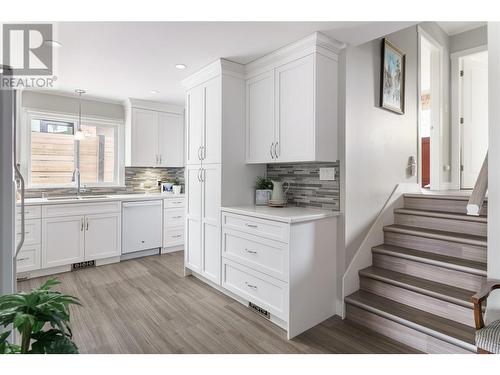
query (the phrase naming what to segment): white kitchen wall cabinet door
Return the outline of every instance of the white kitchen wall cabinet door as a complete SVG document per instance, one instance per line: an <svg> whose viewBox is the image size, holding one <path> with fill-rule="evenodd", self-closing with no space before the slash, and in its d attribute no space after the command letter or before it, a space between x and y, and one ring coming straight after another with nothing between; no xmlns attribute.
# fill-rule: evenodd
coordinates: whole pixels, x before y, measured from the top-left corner
<svg viewBox="0 0 500 375"><path fill-rule="evenodd" d="M221 168L220 164L211 164L207 165L203 165L202 174L202 202L203 206L202 215L202 270L201 274L215 283L220 284L221 264L221 249L220 245L221 231L220 213L221 201Z"/></svg>
<svg viewBox="0 0 500 375"><path fill-rule="evenodd" d="M221 79L216 78L207 82L204 86L205 117L204 126L202 150L201 155L202 153L203 164L208 163L221 163L221 151L222 109L221 105L222 96Z"/></svg>
<svg viewBox="0 0 500 375"><path fill-rule="evenodd" d="M64 217L47 218L42 220L42 268L48 268L76 263L84 260L85 224L84 216L68 216Z"/></svg>
<svg viewBox="0 0 500 375"><path fill-rule="evenodd" d="M274 148L276 141L276 136L274 112L274 92L275 88L274 79L274 70L272 70L250 79L246 81L246 163L256 163L271 162L275 160Z"/></svg>
<svg viewBox="0 0 500 375"><path fill-rule="evenodd" d="M103 214L87 215L85 218L85 260L94 260L108 258L121 255L121 213L110 213L108 214Z"/></svg>
<svg viewBox="0 0 500 375"><path fill-rule="evenodd" d="M284 65L276 69L276 108L278 139L276 148L277 160L281 162L290 162L314 160L315 156L314 89L314 55L309 55Z"/></svg>
<svg viewBox="0 0 500 375"><path fill-rule="evenodd" d="M201 155L203 141L205 121L205 89L203 85L195 87L188 91L186 101L187 105L186 114L186 164L198 164L201 162L202 154Z"/></svg>
<svg viewBox="0 0 500 375"><path fill-rule="evenodd" d="M202 172L201 165L188 165L185 170L186 205L185 250L185 262L186 266L196 272L201 272L202 250L201 230L202 210L202 183L201 176Z"/></svg>
<svg viewBox="0 0 500 375"><path fill-rule="evenodd" d="M158 145L158 112L144 109L134 108L132 111L132 120L133 124L132 129L132 151L131 165L137 167L152 167L157 166L159 161L157 143Z"/></svg>
<svg viewBox="0 0 500 375"><path fill-rule="evenodd" d="M178 114L162 112L158 112L158 144L159 166L164 167L184 167L184 135L183 116Z"/></svg>

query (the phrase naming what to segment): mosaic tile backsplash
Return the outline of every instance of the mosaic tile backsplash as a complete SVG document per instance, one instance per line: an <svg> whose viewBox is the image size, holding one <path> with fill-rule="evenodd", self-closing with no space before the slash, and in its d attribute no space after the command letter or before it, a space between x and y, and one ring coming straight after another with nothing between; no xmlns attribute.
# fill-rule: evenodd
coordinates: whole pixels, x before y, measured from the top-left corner
<svg viewBox="0 0 500 375"><path fill-rule="evenodd" d="M290 188L287 194L288 204L303 207L328 209L335 211L339 211L340 189L340 184L339 167L338 163L301 163L299 164L267 164L267 176L270 178L277 178L284 182L287 181L290 183ZM319 167L335 167L335 181L321 181L319 178Z"/></svg>
<svg viewBox="0 0 500 375"><path fill-rule="evenodd" d="M164 182L178 178L181 185L184 186L184 168L147 168L125 167L125 187L101 187L87 188L85 194L122 194L161 191L157 184L157 179ZM35 198L40 197L44 194L50 196L54 196L75 194L75 188L60 188L40 189L26 189L26 198Z"/></svg>

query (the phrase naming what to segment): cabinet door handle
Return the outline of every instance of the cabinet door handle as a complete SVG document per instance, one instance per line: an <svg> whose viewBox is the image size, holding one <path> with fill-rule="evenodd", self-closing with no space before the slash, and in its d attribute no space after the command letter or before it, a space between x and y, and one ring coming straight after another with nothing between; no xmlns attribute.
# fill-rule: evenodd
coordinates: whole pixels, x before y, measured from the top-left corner
<svg viewBox="0 0 500 375"><path fill-rule="evenodd" d="M277 149L279 145L279 142L276 142L274 147L274 151L275 157L277 160L279 156L277 150Z"/></svg>
<svg viewBox="0 0 500 375"><path fill-rule="evenodd" d="M89 221L90 220L86 219L86 231L90 230L89 229Z"/></svg>
<svg viewBox="0 0 500 375"><path fill-rule="evenodd" d="M274 158L273 153L273 149L274 143L275 142L271 143L270 148L270 155L273 160Z"/></svg>
<svg viewBox="0 0 500 375"><path fill-rule="evenodd" d="M198 151L198 159L201 160L202 160L201 152L202 146L199 146Z"/></svg>
<svg viewBox="0 0 500 375"><path fill-rule="evenodd" d="M247 227L254 228L255 229L259 227L257 225L245 223L245 224Z"/></svg>
<svg viewBox="0 0 500 375"><path fill-rule="evenodd" d="M205 160L206 158L206 146L202 146L202 160Z"/></svg>
<svg viewBox="0 0 500 375"><path fill-rule="evenodd" d="M198 173L197 177L199 182L201 182L202 181L200 176L201 172L201 168L198 169Z"/></svg>
<svg viewBox="0 0 500 375"><path fill-rule="evenodd" d="M250 288L255 289L257 289L257 286L249 283L247 282L245 282L245 285Z"/></svg>
<svg viewBox="0 0 500 375"><path fill-rule="evenodd" d="M160 153L159 158L159 163L161 166L162 162L162 156Z"/></svg>
<svg viewBox="0 0 500 375"><path fill-rule="evenodd" d="M84 227L84 220L82 217L81 222L81 230L83 233Z"/></svg>
<svg viewBox="0 0 500 375"><path fill-rule="evenodd" d="M258 254L258 252L253 250L249 250L246 248L245 247L245 252L249 253L250 254Z"/></svg>

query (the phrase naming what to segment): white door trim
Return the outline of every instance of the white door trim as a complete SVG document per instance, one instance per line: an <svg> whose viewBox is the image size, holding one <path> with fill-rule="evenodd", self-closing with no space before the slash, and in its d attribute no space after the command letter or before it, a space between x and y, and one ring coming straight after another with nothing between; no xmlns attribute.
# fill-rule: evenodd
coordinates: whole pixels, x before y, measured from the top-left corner
<svg viewBox="0 0 500 375"><path fill-rule="evenodd" d="M461 96L460 77L460 58L473 54L486 51L488 50L487 45L482 45L477 47L456 52L450 55L451 61L451 71L450 75L451 81L451 152L451 189L461 189L461 140L460 117L460 100Z"/></svg>
<svg viewBox="0 0 500 375"><path fill-rule="evenodd" d="M439 85L438 87L440 108L439 109L439 119L438 123L433 124L433 128L431 132L430 183L431 190L440 190L445 187L448 188L448 184L442 184L441 180L442 172L441 164L442 138L442 126L444 118L444 85L443 81L444 75L444 47L419 25L417 26L418 36L418 83L417 81L418 93L417 99L418 105L418 127L417 131L418 169L418 181L420 185L422 180L421 164L422 160L421 155L421 147L420 136L421 118L420 114L421 110L421 102L420 98L421 90L421 66L420 62L421 56L421 40L423 36L427 40L439 51ZM435 141L437 137L438 142Z"/></svg>

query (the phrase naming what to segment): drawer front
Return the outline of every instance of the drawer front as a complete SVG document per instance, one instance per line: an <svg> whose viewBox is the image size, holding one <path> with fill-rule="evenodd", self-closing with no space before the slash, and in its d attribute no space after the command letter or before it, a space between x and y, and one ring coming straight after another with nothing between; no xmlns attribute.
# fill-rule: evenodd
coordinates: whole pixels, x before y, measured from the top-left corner
<svg viewBox="0 0 500 375"><path fill-rule="evenodd" d="M41 268L41 245L32 245L30 246L23 246L22 250L19 253L16 260L16 267L17 273L37 270Z"/></svg>
<svg viewBox="0 0 500 375"><path fill-rule="evenodd" d="M41 219L31 219L25 221L25 239L23 247L29 245L39 245L41 242ZM21 222L19 219L16 226L16 240L19 241L21 234Z"/></svg>
<svg viewBox="0 0 500 375"><path fill-rule="evenodd" d="M41 217L41 206L25 206L25 211L24 209L25 215L25 220L32 219L40 219ZM16 215L19 220L21 216L21 209L19 205L18 204Z"/></svg>
<svg viewBox="0 0 500 375"><path fill-rule="evenodd" d="M121 201L112 201L114 202L92 203L64 204L47 205L43 206L42 211L43 218L70 216L86 215L89 214L110 213L121 212Z"/></svg>
<svg viewBox="0 0 500 375"><path fill-rule="evenodd" d="M223 275L222 286L228 290L245 299L267 310L272 314L286 321L287 321L288 301L288 287L286 283L268 276L239 264L223 258Z"/></svg>
<svg viewBox="0 0 500 375"><path fill-rule="evenodd" d="M165 199L164 202L164 208L177 208L184 207L185 205L185 198L174 198L170 199Z"/></svg>
<svg viewBox="0 0 500 375"><path fill-rule="evenodd" d="M264 237L283 242L288 243L289 233L289 224L261 219L248 216L229 213L223 213L223 226L227 228L241 231L258 236Z"/></svg>
<svg viewBox="0 0 500 375"><path fill-rule="evenodd" d="M164 212L164 226L167 227L172 227L183 226L184 224L185 215L185 211L182 207L181 209L165 209Z"/></svg>
<svg viewBox="0 0 500 375"><path fill-rule="evenodd" d="M223 256L230 259L261 272L287 282L288 280L288 245L281 242L271 240L235 231L223 230Z"/></svg>
<svg viewBox="0 0 500 375"><path fill-rule="evenodd" d="M182 227L174 229L169 229L165 228L164 230L163 247L166 247L182 245L184 244L184 229L185 228Z"/></svg>

